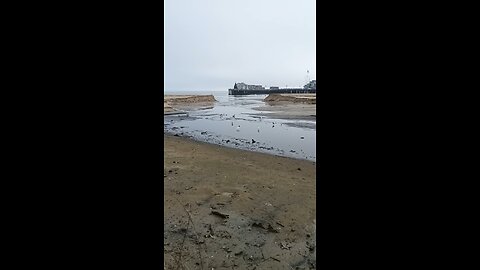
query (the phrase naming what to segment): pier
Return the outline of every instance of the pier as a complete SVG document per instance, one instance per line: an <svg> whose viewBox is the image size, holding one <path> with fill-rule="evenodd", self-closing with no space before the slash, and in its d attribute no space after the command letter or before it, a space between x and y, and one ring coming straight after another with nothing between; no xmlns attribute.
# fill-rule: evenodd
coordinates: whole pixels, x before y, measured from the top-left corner
<svg viewBox="0 0 480 270"><path fill-rule="evenodd" d="M251 90L232 89L228 89L229 93L229 95L246 95L265 94L279 94L290 93L294 94L307 93L316 93L316 89L295 88L284 88L280 89L271 89Z"/></svg>
<svg viewBox="0 0 480 270"><path fill-rule="evenodd" d="M288 94L286 93L295 94L316 94L316 80L313 80L308 83L302 88L296 87L298 88L281 88L273 86L268 89L260 85L250 85L243 83L235 83L234 87L228 90L228 95L245 95L268 94Z"/></svg>

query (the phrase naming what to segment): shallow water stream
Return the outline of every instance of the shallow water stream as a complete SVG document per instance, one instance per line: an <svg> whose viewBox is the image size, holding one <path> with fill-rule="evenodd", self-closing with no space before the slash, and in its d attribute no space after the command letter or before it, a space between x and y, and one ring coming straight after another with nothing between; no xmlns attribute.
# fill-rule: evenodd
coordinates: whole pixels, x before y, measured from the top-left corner
<svg viewBox="0 0 480 270"><path fill-rule="evenodd" d="M196 140L237 148L308 160L316 161L316 120L275 119L267 117L270 112L252 109L267 105L262 101L267 95L231 96L226 92L200 93L190 92L184 94L213 94L217 101L213 108L188 111L188 115L164 116L164 132L178 136L190 137Z"/></svg>

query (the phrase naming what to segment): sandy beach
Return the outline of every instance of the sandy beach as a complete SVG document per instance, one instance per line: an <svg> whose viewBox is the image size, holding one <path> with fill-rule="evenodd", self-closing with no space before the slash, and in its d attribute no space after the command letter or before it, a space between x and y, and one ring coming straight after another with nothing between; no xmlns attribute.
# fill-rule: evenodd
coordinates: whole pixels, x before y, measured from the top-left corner
<svg viewBox="0 0 480 270"><path fill-rule="evenodd" d="M316 216L315 202L316 198L315 162L294 159L235 149L199 142L184 138L165 135L164 140L164 249L165 269L256 269L294 269L298 266L302 269L314 269L316 264L315 222Z"/></svg>

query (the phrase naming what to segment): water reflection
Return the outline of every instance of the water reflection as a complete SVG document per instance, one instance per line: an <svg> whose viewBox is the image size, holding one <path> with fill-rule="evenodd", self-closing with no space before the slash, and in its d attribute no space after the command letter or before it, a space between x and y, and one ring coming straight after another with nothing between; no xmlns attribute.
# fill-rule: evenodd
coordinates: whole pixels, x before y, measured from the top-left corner
<svg viewBox="0 0 480 270"><path fill-rule="evenodd" d="M217 101L214 107L208 109L188 111L188 116L165 116L164 132L168 133L191 137L197 140L238 148L269 153L277 155L316 161L315 147L316 143L316 120L270 119L267 112L260 112L252 109L266 104L262 101L267 95L241 96L230 96L225 92L213 93ZM261 113L267 113L266 117L259 115Z"/></svg>

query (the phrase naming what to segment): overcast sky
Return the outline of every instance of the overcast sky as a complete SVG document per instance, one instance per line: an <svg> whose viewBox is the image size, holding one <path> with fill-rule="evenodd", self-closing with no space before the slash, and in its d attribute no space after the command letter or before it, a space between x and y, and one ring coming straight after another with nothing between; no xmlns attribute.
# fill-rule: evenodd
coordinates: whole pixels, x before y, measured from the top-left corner
<svg viewBox="0 0 480 270"><path fill-rule="evenodd" d="M266 86L304 86L308 69L310 73L310 79L316 79L316 27L315 0L164 0L164 58L164 91L217 91L231 89L235 82L244 82L248 84L260 84Z"/></svg>

